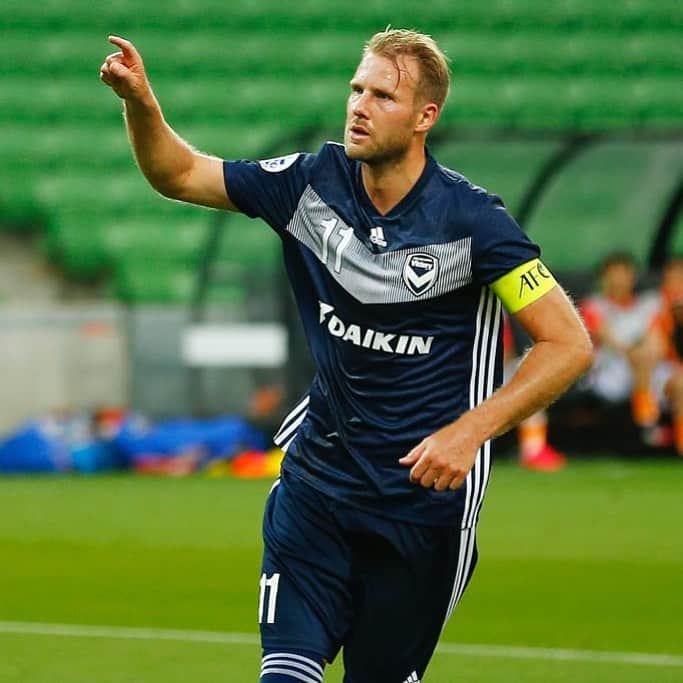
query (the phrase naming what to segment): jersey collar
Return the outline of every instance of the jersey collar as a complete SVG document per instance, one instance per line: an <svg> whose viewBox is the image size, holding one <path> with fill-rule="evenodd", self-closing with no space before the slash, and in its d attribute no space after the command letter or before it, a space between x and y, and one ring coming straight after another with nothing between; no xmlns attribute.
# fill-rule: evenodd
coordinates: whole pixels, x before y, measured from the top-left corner
<svg viewBox="0 0 683 683"><path fill-rule="evenodd" d="M370 199L365 189L362 179L361 162L355 161L354 177L355 181L355 187L359 200L366 212L374 218L395 218L408 211L419 197L423 188L426 184L431 176L436 166L436 162L428 148L425 148L426 164L420 176L417 181L409 191L390 211L385 214L380 213Z"/></svg>

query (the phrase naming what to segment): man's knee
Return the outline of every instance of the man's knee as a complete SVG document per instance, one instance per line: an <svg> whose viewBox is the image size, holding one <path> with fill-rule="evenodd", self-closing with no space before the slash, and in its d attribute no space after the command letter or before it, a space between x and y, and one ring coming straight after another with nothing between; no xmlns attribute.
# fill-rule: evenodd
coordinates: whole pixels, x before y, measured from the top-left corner
<svg viewBox="0 0 683 683"><path fill-rule="evenodd" d="M324 662L323 658L317 655L300 651L265 650L263 655L260 679L260 683L322 683L323 678Z"/></svg>

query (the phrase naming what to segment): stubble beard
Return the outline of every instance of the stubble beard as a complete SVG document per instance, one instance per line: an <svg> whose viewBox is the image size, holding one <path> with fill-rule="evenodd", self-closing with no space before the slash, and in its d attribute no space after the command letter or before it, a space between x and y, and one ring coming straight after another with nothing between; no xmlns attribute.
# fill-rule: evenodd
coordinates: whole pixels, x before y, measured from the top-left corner
<svg viewBox="0 0 683 683"><path fill-rule="evenodd" d="M407 155L409 148L409 142L403 137L397 135L387 140L379 146L375 143L368 148L364 148L359 145L353 145L345 140L345 150L348 157L353 160L362 162L372 167L377 167L389 165L399 162Z"/></svg>

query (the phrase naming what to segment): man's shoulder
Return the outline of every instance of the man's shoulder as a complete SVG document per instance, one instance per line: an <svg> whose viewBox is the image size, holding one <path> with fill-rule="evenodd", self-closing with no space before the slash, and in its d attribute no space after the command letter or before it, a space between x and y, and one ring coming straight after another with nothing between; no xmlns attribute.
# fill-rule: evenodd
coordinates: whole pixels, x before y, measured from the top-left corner
<svg viewBox="0 0 683 683"><path fill-rule="evenodd" d="M342 144L332 141L325 141L316 152L294 152L281 156L258 160L259 166L265 171L272 174L278 174L291 169L293 172L309 171L322 165L328 165L335 162L347 165L349 161Z"/></svg>
<svg viewBox="0 0 683 683"><path fill-rule="evenodd" d="M345 148L344 144L336 141L331 140L327 140L321 145L320 152L326 151L333 155L342 156L347 159Z"/></svg>
<svg viewBox="0 0 683 683"><path fill-rule="evenodd" d="M511 228L515 227L515 233L519 229L507 210L501 198L484 187L475 183L462 173L437 162L431 185L427 192L432 196L450 223L454 224L465 230L479 243L486 244L492 239L497 240L500 235L509 237Z"/></svg>
<svg viewBox="0 0 683 683"><path fill-rule="evenodd" d="M456 191L475 196L484 196L490 194L487 189L477 184L471 180L464 174L437 161L436 166L438 175L443 183L451 187Z"/></svg>
<svg viewBox="0 0 683 683"><path fill-rule="evenodd" d="M335 166L342 169L350 169L353 163L346 154L344 145L335 141L328 141L322 144L316 155L317 164L321 166Z"/></svg>
<svg viewBox="0 0 683 683"><path fill-rule="evenodd" d="M263 170L271 174L280 174L298 178L305 185L309 184L314 179L341 173L346 174L350 173L352 162L346 155L344 145L331 141L325 141L316 152L297 152L278 157L260 160L258 163Z"/></svg>
<svg viewBox="0 0 683 683"><path fill-rule="evenodd" d="M473 211L478 211L489 204L504 206L499 196L491 192L486 188L477 184L460 172L437 162L435 177L441 185L441 189L453 197L458 203L461 209L469 209Z"/></svg>

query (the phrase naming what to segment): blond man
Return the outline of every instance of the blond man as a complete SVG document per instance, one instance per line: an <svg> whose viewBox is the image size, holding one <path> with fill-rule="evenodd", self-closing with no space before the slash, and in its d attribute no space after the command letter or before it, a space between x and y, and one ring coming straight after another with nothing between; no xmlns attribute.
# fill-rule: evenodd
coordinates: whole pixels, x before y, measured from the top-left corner
<svg viewBox="0 0 683 683"><path fill-rule="evenodd" d="M448 60L429 36L408 30L386 30L370 38L350 84L343 144L327 143L315 154L298 153L259 162L228 162L196 152L169 128L147 80L140 55L127 40L110 38L122 50L106 58L100 77L123 98L129 135L139 166L152 185L165 196L261 218L281 237L286 265L317 370L310 390L284 422L277 439L287 450L281 474L268 499L264 519L264 553L259 608L263 652L262 683L321 683L326 663L343 650L346 683L419 683L444 626L460 599L476 564L476 526L491 467L491 439L551 402L590 365L591 344L572 305L539 258L539 248L527 240L498 198L436 162L424 145L428 134L437 122L449 93ZM535 342L509 383L496 391L502 378L500 332L502 305L516 317Z"/></svg>

